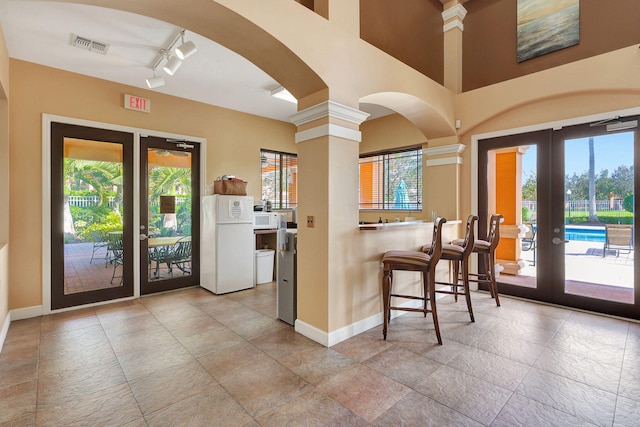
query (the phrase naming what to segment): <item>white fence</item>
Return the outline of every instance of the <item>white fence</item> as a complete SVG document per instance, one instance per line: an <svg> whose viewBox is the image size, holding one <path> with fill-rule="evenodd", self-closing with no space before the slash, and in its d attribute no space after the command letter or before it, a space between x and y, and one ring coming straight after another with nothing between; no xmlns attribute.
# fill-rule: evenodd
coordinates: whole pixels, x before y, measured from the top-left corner
<svg viewBox="0 0 640 427"><path fill-rule="evenodd" d="M100 196L67 196L68 198L69 205L80 207L98 206L100 202ZM187 199L187 197L176 197L176 205L184 203ZM114 196L108 196L108 206L113 207L115 198ZM160 201L154 202L156 203L151 203L151 205L158 205Z"/></svg>
<svg viewBox="0 0 640 427"><path fill-rule="evenodd" d="M68 196L69 205L80 207L86 207L95 206L99 205L100 201L100 196ZM113 208L115 196L108 196L108 205Z"/></svg>
<svg viewBox="0 0 640 427"><path fill-rule="evenodd" d="M613 211L619 211L624 210L623 204L623 200L617 199L612 200L596 200L596 212ZM569 209L573 212L589 212L590 201L586 200L573 200L569 201L565 201L565 210ZM537 201L529 200L522 200L522 207L528 209L531 214L537 212Z"/></svg>

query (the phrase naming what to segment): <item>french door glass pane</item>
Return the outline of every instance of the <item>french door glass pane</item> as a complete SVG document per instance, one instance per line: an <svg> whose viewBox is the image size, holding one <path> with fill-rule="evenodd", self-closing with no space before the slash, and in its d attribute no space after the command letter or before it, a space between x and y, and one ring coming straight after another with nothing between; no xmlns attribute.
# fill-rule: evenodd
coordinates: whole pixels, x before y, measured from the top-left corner
<svg viewBox="0 0 640 427"><path fill-rule="evenodd" d="M519 285L533 288L537 287L537 281L536 277L538 261L537 259L538 243L537 235L538 227L537 221L538 209L537 170L537 145L529 145L527 146L519 147L520 151L524 152L522 156L521 182L522 218L522 236L519 246L521 257L524 265L520 273L521 279Z"/></svg>
<svg viewBox="0 0 640 427"><path fill-rule="evenodd" d="M516 275L506 271L500 275L499 282L526 288L537 288L537 230L538 199L537 166L537 148L536 144L531 144L498 149L489 151L487 170L492 171L490 187L495 199L493 203L497 206L505 208L505 212L516 211L515 221L520 228L519 238L509 240L507 236L501 238L501 244L506 245L513 244L513 262L520 265ZM500 214L504 211L497 209ZM518 218L518 210L521 216Z"/></svg>
<svg viewBox="0 0 640 427"><path fill-rule="evenodd" d="M149 148L147 152L148 162L148 223L149 227L148 252L148 281L156 281L192 275L191 262L192 215L192 156L190 152L153 148Z"/></svg>
<svg viewBox="0 0 640 427"><path fill-rule="evenodd" d="M634 303L634 279L633 228L634 136L633 131L599 136L565 140L565 246L565 293L625 303Z"/></svg>
<svg viewBox="0 0 640 427"><path fill-rule="evenodd" d="M123 148L122 144L66 138L64 142L64 295L122 286L122 267L123 261L122 228L124 212L122 204Z"/></svg>

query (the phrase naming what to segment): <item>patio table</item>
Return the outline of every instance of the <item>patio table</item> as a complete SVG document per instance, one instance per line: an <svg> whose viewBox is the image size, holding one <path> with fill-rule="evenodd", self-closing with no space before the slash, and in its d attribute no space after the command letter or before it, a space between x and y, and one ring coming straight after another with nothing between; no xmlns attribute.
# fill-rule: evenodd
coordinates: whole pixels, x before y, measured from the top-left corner
<svg viewBox="0 0 640 427"><path fill-rule="evenodd" d="M180 240L190 241L192 237L188 236L165 236L163 237L152 237L148 239L149 258L150 262L152 260L156 262L154 276L157 280L159 277L159 268L160 264L158 260L162 249L173 246Z"/></svg>

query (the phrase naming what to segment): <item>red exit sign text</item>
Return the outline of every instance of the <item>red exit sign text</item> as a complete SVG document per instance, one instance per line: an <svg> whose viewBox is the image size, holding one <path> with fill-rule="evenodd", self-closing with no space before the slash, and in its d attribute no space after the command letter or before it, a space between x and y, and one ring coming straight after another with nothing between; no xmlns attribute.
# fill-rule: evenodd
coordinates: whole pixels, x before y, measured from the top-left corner
<svg viewBox="0 0 640 427"><path fill-rule="evenodd" d="M125 93L124 100L124 108L127 109L145 112L150 113L150 99L143 98L131 95L126 95Z"/></svg>

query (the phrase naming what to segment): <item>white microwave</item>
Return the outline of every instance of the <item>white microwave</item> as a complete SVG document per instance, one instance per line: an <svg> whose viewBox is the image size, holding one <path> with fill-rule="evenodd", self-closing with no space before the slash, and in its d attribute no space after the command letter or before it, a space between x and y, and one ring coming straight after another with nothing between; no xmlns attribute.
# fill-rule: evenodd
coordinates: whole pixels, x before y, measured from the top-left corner
<svg viewBox="0 0 640 427"><path fill-rule="evenodd" d="M272 212L263 212L255 211L253 219L253 229L277 229L279 226L280 214Z"/></svg>

